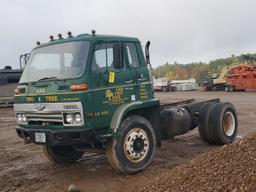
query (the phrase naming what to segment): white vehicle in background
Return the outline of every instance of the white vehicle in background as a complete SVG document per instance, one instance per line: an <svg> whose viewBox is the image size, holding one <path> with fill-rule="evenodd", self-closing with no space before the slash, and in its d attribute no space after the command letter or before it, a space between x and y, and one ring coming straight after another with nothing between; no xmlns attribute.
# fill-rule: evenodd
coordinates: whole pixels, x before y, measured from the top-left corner
<svg viewBox="0 0 256 192"><path fill-rule="evenodd" d="M177 91L191 91L198 90L198 84L197 84L195 79L189 79L187 80L173 80L171 81L171 85L177 88Z"/></svg>
<svg viewBox="0 0 256 192"><path fill-rule="evenodd" d="M153 78L154 91L159 91L164 92L175 91L177 90L176 87L172 85L170 81L169 81L165 78Z"/></svg>

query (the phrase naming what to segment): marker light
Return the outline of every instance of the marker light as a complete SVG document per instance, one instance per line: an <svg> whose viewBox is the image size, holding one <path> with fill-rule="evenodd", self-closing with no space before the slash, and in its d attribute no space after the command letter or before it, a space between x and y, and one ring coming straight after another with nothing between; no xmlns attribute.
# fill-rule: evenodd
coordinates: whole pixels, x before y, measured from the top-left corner
<svg viewBox="0 0 256 192"><path fill-rule="evenodd" d="M21 94L21 89L20 88L16 88L14 92L15 92L15 95L17 95Z"/></svg>
<svg viewBox="0 0 256 192"><path fill-rule="evenodd" d="M39 47L40 43L38 40L36 43Z"/></svg>
<svg viewBox="0 0 256 192"><path fill-rule="evenodd" d="M68 37L73 37L72 34L72 32L70 31L67 32Z"/></svg>
<svg viewBox="0 0 256 192"><path fill-rule="evenodd" d="M49 36L50 41L53 41L54 40L54 36L52 35Z"/></svg>
<svg viewBox="0 0 256 192"><path fill-rule="evenodd" d="M74 91L77 90L84 90L88 89L88 84L84 83L80 84L74 84L70 85L70 90Z"/></svg>
<svg viewBox="0 0 256 192"><path fill-rule="evenodd" d="M91 31L92 35L95 35L96 32L95 29L92 29Z"/></svg>
<svg viewBox="0 0 256 192"><path fill-rule="evenodd" d="M57 36L60 38L58 39L63 39L62 36L62 34L60 32Z"/></svg>

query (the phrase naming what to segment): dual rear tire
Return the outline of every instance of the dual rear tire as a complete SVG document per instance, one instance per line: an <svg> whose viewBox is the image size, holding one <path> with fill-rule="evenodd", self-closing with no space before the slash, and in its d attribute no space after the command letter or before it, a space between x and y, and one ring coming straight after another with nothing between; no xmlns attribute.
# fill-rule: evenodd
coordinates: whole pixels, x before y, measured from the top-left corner
<svg viewBox="0 0 256 192"><path fill-rule="evenodd" d="M232 143L235 139L237 135L238 123L236 110L232 104L228 102L224 103L207 103L203 105L200 111L199 116L199 133L201 137L206 143L211 144L222 145L230 143Z"/></svg>

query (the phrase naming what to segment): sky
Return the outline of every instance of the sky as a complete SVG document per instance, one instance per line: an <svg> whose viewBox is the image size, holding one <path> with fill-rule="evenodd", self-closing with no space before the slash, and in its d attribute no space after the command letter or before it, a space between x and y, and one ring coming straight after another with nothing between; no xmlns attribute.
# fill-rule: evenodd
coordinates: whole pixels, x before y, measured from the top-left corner
<svg viewBox="0 0 256 192"><path fill-rule="evenodd" d="M59 33L66 34L67 31L72 31L73 35L77 35L83 33L90 33L91 29L95 29L97 34L111 34L138 37L143 45L149 40L151 41L151 62L154 68L162 64L177 62L182 64L201 61L206 62L219 58L227 57L233 54L238 55L246 53L256 53L256 0L140 0L41 0L1 0L0 13L0 69L9 64L15 68L19 67L19 55L23 53L29 52L36 46L36 41L47 42L49 34L56 35Z"/></svg>

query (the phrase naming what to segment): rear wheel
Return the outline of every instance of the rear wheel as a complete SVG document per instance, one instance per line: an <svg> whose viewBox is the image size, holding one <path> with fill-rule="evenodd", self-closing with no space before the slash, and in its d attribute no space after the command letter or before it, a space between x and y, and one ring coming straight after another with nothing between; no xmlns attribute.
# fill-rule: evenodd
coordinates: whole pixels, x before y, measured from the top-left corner
<svg viewBox="0 0 256 192"><path fill-rule="evenodd" d="M236 90L234 86L232 85L230 85L229 88L230 92L234 92Z"/></svg>
<svg viewBox="0 0 256 192"><path fill-rule="evenodd" d="M202 139L204 141L209 144L215 144L215 140L214 142L212 131L210 126L209 125L210 114L212 109L216 104L217 103L204 103L202 107L199 114L199 124L198 128L200 136Z"/></svg>
<svg viewBox="0 0 256 192"><path fill-rule="evenodd" d="M153 158L155 152L156 144L156 139L154 131L152 126L146 118L139 116L135 115L125 119L121 124L119 129L118 129L116 137L115 137L107 143L106 150L107 156L110 163L112 167L116 170L121 172L130 174L135 173L146 168L151 162Z"/></svg>
<svg viewBox="0 0 256 192"><path fill-rule="evenodd" d="M168 92L169 91L168 87L164 87L166 86L162 87L161 91L164 92Z"/></svg>
<svg viewBox="0 0 256 192"><path fill-rule="evenodd" d="M173 87L171 88L172 92L176 92L177 90L177 88L175 87Z"/></svg>
<svg viewBox="0 0 256 192"><path fill-rule="evenodd" d="M78 151L77 151L72 147L74 146L57 146L43 145L43 149L44 153L50 161L51 161L58 164L70 164L75 162L82 157L84 152Z"/></svg>
<svg viewBox="0 0 256 192"><path fill-rule="evenodd" d="M226 85L225 90L227 92L231 91L230 90L230 89L229 85Z"/></svg>
<svg viewBox="0 0 256 192"><path fill-rule="evenodd" d="M227 102L228 103L219 103L215 105L212 109L210 116L210 128L212 131L213 137L215 141L215 143L219 145L223 145L228 143L232 143L235 139L237 134L238 124L237 115L236 111L234 107L231 103Z"/></svg>

